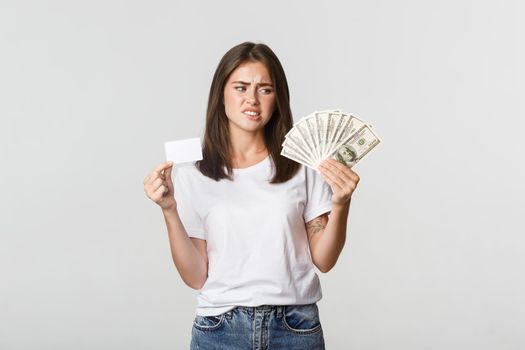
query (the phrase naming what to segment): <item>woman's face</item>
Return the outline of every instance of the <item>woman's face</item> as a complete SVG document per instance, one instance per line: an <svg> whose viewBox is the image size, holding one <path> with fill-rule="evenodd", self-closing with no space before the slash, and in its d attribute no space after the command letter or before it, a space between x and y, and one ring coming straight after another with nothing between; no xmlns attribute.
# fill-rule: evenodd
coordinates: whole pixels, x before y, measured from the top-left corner
<svg viewBox="0 0 525 350"><path fill-rule="evenodd" d="M249 61L240 65L231 73L227 82L224 88L224 98L225 112L229 120L230 130L234 128L250 132L263 129L272 116L275 103L275 91L268 71L265 65L260 62L253 62Z"/></svg>

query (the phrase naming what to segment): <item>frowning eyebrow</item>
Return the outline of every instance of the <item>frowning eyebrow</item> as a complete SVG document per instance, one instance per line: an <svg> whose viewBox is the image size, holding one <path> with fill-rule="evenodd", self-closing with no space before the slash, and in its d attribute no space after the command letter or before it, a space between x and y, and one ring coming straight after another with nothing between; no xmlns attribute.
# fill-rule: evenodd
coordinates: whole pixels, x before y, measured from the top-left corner
<svg viewBox="0 0 525 350"><path fill-rule="evenodd" d="M249 82L239 81L235 81L231 83L233 84L237 83L239 84L246 85L250 85L250 83ZM258 83L257 85L262 86L270 86L274 87L273 86L271 83L261 82L262 83Z"/></svg>

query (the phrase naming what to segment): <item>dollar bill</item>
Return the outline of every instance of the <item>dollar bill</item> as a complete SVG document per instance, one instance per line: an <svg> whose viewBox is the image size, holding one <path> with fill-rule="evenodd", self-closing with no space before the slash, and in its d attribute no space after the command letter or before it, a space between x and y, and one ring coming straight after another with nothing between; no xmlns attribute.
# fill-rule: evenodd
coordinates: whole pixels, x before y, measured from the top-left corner
<svg viewBox="0 0 525 350"><path fill-rule="evenodd" d="M314 160L315 151L316 147L315 140L312 132L310 129L309 125L305 122L306 118L312 117L309 115L294 125L294 127L286 134L284 144L289 138L293 139L296 144L301 144L309 154L311 159Z"/></svg>
<svg viewBox="0 0 525 350"><path fill-rule="evenodd" d="M324 156L328 157L332 155L334 151L338 149L340 145L346 143L351 136L358 130L367 124L360 119L352 115L348 114L342 114L341 117L343 123L337 132L334 139L329 143L329 148Z"/></svg>
<svg viewBox="0 0 525 350"><path fill-rule="evenodd" d="M314 113L303 120L298 126L303 128L303 130L307 130L307 137L309 137L313 145L313 158L318 160L321 155L319 149L320 142L319 137L319 133L317 127L317 121Z"/></svg>
<svg viewBox="0 0 525 350"><path fill-rule="evenodd" d="M336 124L341 114L341 110L326 110L328 111L315 112L317 118L320 131L320 159L324 158L328 153L332 135L336 132Z"/></svg>
<svg viewBox="0 0 525 350"><path fill-rule="evenodd" d="M372 129L372 126L354 115L345 113L340 109L331 109L329 110L315 111L298 121L288 132L282 145L282 155L316 170L322 161L328 158L334 158L351 168L364 157L382 141Z"/></svg>
<svg viewBox="0 0 525 350"><path fill-rule="evenodd" d="M289 149L295 154L299 156L310 164L314 164L315 160L311 158L311 154L308 147L303 139L296 135L292 135L284 140L283 145L283 149Z"/></svg>
<svg viewBox="0 0 525 350"><path fill-rule="evenodd" d="M281 152L280 154L288 158L306 166L311 168L317 171L317 167L316 167L311 163L307 160L298 154L294 152L291 148L282 148Z"/></svg>
<svg viewBox="0 0 525 350"><path fill-rule="evenodd" d="M341 163L351 168L366 156L375 147L380 144L381 140L373 131L371 127L367 125L365 125L351 136L345 143L339 144L332 157Z"/></svg>

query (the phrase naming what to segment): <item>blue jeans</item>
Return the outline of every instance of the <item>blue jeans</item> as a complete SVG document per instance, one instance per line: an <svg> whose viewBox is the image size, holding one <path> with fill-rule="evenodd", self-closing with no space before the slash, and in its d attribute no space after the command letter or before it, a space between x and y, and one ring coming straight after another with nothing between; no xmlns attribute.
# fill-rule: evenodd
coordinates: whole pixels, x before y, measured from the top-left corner
<svg viewBox="0 0 525 350"><path fill-rule="evenodd" d="M215 316L202 316L196 315L193 324L190 350L275 350L279 349L294 350L324 350L325 346L322 327L320 321L317 303L303 305L265 305L254 307L238 306L228 312Z"/></svg>

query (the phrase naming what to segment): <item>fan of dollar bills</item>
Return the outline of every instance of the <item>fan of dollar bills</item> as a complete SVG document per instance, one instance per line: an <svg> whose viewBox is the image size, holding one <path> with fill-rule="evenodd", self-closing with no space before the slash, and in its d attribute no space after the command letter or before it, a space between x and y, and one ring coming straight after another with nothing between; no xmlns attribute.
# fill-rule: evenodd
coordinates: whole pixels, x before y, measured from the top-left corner
<svg viewBox="0 0 525 350"><path fill-rule="evenodd" d="M338 109L332 110L316 111L298 121L286 135L282 147L281 155L316 170L321 162L328 158L333 158L351 168L367 155L381 140L373 130L371 125L353 115L345 113Z"/></svg>

